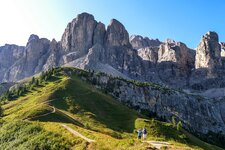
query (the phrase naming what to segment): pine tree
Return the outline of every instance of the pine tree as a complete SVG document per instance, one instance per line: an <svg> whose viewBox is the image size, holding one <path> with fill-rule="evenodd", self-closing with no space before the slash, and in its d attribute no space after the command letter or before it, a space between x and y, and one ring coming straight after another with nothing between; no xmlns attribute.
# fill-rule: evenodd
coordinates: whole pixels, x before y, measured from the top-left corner
<svg viewBox="0 0 225 150"><path fill-rule="evenodd" d="M42 72L40 76L40 80L43 81L45 77L45 72Z"/></svg>
<svg viewBox="0 0 225 150"><path fill-rule="evenodd" d="M3 109L1 105L0 106L0 117L3 116Z"/></svg>
<svg viewBox="0 0 225 150"><path fill-rule="evenodd" d="M39 84L39 80L37 78L35 81L35 85L38 86Z"/></svg>
<svg viewBox="0 0 225 150"><path fill-rule="evenodd" d="M181 121L179 121L177 125L177 130L179 131L182 129L182 125L183 126Z"/></svg>
<svg viewBox="0 0 225 150"><path fill-rule="evenodd" d="M32 77L31 84L34 84L35 80L35 77Z"/></svg>

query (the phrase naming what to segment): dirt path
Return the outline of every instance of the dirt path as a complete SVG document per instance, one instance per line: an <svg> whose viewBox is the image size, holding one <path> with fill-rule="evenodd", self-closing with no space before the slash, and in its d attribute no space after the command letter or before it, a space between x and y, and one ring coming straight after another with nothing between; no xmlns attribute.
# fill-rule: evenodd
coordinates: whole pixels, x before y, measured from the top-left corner
<svg viewBox="0 0 225 150"><path fill-rule="evenodd" d="M95 140L90 139L82 135L76 131L64 124L61 124L62 128L63 127L76 136L78 136L83 139L90 143L95 142Z"/></svg>
<svg viewBox="0 0 225 150"><path fill-rule="evenodd" d="M143 141L150 144L156 148L159 149L162 147L167 147L171 144L167 142L153 141Z"/></svg>
<svg viewBox="0 0 225 150"><path fill-rule="evenodd" d="M28 120L40 117L46 116L50 114L57 112L56 111L55 107L52 106L48 106L52 108L52 111L48 113L36 116L29 118L27 118L24 120Z"/></svg>
<svg viewBox="0 0 225 150"><path fill-rule="evenodd" d="M40 115L33 117L27 118L24 120L28 120L40 117L46 116L50 114L52 114L56 112L56 110L54 106L48 105L48 106L52 108L52 111L51 112ZM47 101L40 103L39 102L39 106L41 104L45 104L49 102L57 100L58 99L55 99Z"/></svg>

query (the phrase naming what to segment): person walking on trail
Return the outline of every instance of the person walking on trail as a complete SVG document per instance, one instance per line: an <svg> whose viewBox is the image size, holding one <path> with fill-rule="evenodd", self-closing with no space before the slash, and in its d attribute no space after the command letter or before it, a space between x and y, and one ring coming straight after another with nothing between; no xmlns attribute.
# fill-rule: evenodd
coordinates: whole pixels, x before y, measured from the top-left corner
<svg viewBox="0 0 225 150"><path fill-rule="evenodd" d="M142 130L140 129L137 130L138 139L141 139L142 134Z"/></svg>
<svg viewBox="0 0 225 150"><path fill-rule="evenodd" d="M142 131L143 135L143 140L146 140L147 134L147 129L144 127Z"/></svg>

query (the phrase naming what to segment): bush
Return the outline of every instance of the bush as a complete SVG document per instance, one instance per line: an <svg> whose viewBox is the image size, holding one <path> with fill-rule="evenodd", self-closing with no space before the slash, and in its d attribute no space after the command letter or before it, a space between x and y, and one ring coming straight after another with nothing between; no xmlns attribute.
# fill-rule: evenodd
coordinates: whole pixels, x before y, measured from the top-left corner
<svg viewBox="0 0 225 150"><path fill-rule="evenodd" d="M175 129L176 126L176 120L174 116L172 118L172 124Z"/></svg>

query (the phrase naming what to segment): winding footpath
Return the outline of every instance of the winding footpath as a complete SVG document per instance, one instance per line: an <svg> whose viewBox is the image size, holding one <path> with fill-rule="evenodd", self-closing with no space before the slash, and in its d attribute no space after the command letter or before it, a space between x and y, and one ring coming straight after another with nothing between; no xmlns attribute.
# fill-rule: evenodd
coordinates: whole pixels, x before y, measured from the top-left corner
<svg viewBox="0 0 225 150"><path fill-rule="evenodd" d="M153 146L158 149L160 149L162 147L167 147L171 144L167 142L157 141L144 141L142 142L147 143Z"/></svg>
<svg viewBox="0 0 225 150"><path fill-rule="evenodd" d="M70 132L74 135L79 137L85 140L90 143L95 142L95 140L90 139L84 136L78 132L74 130L68 126L64 124L61 124L61 126L68 130Z"/></svg>
<svg viewBox="0 0 225 150"><path fill-rule="evenodd" d="M84 136L78 132L68 126L64 124L59 124L66 129L71 133L74 135L79 137L83 139L89 143L95 142L95 140L90 139ZM46 116L52 114L56 112L56 108L53 106L50 105L48 106L52 108L52 111L48 113L40 115L33 117L25 119L28 120L40 117ZM54 100L50 100L39 104L45 104L50 102L53 101L58 100L56 99L52 99ZM86 93L84 94L90 94L90 92Z"/></svg>
<svg viewBox="0 0 225 150"><path fill-rule="evenodd" d="M28 120L40 117L47 116L48 115L56 112L56 110L54 106L48 105L48 106L52 108L52 111L44 114L32 117L24 119L27 120ZM57 100L58 99L54 99L52 100L46 101L39 104L40 105L41 104L45 104L50 102L53 101Z"/></svg>

